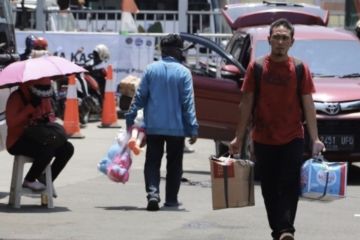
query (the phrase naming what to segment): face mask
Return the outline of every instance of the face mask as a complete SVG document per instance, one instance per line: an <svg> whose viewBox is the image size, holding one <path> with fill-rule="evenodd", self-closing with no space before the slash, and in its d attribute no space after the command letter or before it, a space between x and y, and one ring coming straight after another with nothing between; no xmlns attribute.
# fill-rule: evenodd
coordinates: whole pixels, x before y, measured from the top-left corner
<svg viewBox="0 0 360 240"><path fill-rule="evenodd" d="M51 97L53 94L53 88L52 90L51 85L32 85L34 86L30 86L30 91L35 95L39 97L44 98Z"/></svg>

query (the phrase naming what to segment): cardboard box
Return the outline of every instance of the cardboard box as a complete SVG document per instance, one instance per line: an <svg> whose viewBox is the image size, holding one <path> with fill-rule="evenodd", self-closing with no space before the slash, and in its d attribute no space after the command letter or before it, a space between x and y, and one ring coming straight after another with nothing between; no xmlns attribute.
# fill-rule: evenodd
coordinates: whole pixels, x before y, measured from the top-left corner
<svg viewBox="0 0 360 240"><path fill-rule="evenodd" d="M305 198L328 201L337 199L344 198L346 193L347 177L347 162L329 162L321 160L315 159L308 159L303 165L301 171L301 196Z"/></svg>
<svg viewBox="0 0 360 240"><path fill-rule="evenodd" d="M211 171L212 193L212 197L213 209L234 208L238 207L253 206L255 205L254 194L254 162L247 160L234 159L225 157L216 158L215 156L210 158Z"/></svg>
<svg viewBox="0 0 360 240"><path fill-rule="evenodd" d="M120 89L120 93L125 96L131 97L131 98L135 95L138 85L139 87L140 82L140 78L137 77L132 75L128 75L128 76L121 80L119 85Z"/></svg>

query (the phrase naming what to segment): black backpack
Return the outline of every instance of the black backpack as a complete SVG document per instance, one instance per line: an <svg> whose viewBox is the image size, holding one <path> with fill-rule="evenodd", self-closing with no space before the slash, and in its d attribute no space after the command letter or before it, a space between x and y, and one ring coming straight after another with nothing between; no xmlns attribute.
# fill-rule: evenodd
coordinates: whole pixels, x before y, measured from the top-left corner
<svg viewBox="0 0 360 240"><path fill-rule="evenodd" d="M254 99L252 111L252 115L254 116L255 111L259 94L260 92L260 86L263 68L263 65L265 57L261 57L256 60L254 66L254 76L255 84L254 95ZM302 61L296 58L293 58L293 62L295 66L296 75L297 81L297 94L299 98L301 109L303 109L303 104L301 96L301 84L303 79L304 73L304 66ZM304 116L302 116L302 119L304 119Z"/></svg>

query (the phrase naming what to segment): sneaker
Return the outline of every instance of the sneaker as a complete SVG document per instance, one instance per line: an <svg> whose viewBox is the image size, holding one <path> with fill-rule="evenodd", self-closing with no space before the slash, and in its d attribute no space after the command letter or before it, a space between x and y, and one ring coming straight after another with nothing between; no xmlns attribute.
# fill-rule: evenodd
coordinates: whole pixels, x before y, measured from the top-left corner
<svg viewBox="0 0 360 240"><path fill-rule="evenodd" d="M159 203L158 199L154 198L152 198L148 200L148 204L146 209L149 211L158 211L159 209Z"/></svg>
<svg viewBox="0 0 360 240"><path fill-rule="evenodd" d="M42 191L46 189L46 186L40 182L36 180L32 182L25 180L24 181L22 186L25 188L28 188L34 191Z"/></svg>
<svg viewBox="0 0 360 240"><path fill-rule="evenodd" d="M184 153L191 153L195 152L195 150L191 148L186 145L184 147Z"/></svg>
<svg viewBox="0 0 360 240"><path fill-rule="evenodd" d="M279 239L280 240L294 240L294 236L293 234L288 232L283 232L285 233L282 233Z"/></svg>

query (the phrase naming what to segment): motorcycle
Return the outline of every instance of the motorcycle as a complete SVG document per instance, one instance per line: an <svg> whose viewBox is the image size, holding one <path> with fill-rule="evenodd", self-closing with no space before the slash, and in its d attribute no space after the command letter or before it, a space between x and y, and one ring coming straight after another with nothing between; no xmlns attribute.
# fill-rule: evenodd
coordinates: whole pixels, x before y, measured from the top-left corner
<svg viewBox="0 0 360 240"><path fill-rule="evenodd" d="M86 73L80 73L75 75L76 84L77 96L79 111L79 121L82 126L91 121L99 121L102 109L102 101L101 96L98 85L96 81L90 74ZM66 77L61 79L57 79L57 81L54 81L54 87L53 106L56 116L60 118L60 119L64 119L65 105L67 97L68 85L68 81Z"/></svg>

